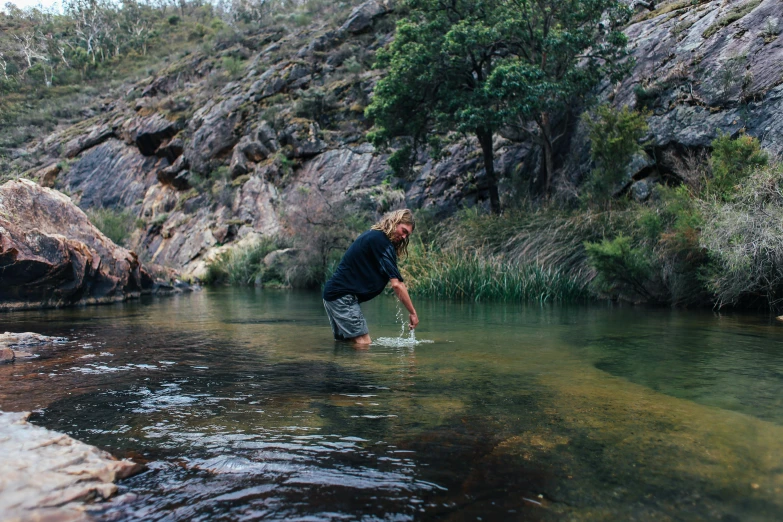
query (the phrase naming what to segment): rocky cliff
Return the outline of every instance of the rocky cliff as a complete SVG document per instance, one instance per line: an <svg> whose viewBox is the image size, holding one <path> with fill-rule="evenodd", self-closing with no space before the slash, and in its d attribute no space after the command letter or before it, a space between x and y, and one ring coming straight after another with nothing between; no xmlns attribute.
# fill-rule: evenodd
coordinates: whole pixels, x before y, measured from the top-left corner
<svg viewBox="0 0 783 522"><path fill-rule="evenodd" d="M371 0L354 9L338 29L319 24L288 32L272 29L219 47L214 56L196 52L181 56L160 73L130 86L124 96L100 99L88 119L31 144L24 159L37 180L66 192L83 208L127 208L145 222L131 243L143 259L200 273L205 259L223 245L281 232L289 215L314 204L314 199L332 202L351 200L379 212L403 204L445 215L460 207L485 203L483 169L477 145L467 139L451 145L439 162L422 158L412 179L391 178L385 155L364 141L368 124L361 114L382 71L370 70L375 51L393 39L393 4ZM616 104L650 110L651 139L647 154L631 168L631 179L643 183L688 176L683 167L689 158L704 150L719 133L737 133L742 129L755 136L773 153L783 152L783 41L780 37L782 0L675 1L640 8L627 30L635 64L632 74L619 85L604 85L598 97ZM512 202L518 190L540 167L539 151L531 143L495 139L502 198ZM589 146L578 123L561 142L558 167L563 185L578 184L589 169ZM233 74L221 68L219 60L240 60L244 67Z"/></svg>

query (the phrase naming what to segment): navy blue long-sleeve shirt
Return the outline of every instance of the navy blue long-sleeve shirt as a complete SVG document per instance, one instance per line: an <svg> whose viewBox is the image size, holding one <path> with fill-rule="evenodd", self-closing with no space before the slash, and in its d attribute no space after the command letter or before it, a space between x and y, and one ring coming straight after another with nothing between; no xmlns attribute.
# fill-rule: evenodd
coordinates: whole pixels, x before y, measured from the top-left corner
<svg viewBox="0 0 783 522"><path fill-rule="evenodd" d="M360 235L347 250L333 275L324 287L323 297L324 301L332 301L347 295L356 295L360 303L372 299L382 292L390 279L395 278L404 281L397 267L397 256L393 244L383 232L376 230L370 230Z"/></svg>

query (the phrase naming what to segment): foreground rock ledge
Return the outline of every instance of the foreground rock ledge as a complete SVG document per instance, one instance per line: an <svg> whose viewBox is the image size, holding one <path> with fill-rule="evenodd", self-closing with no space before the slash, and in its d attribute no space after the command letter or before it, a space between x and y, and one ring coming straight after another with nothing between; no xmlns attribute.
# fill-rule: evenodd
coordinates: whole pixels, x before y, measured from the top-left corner
<svg viewBox="0 0 783 522"><path fill-rule="evenodd" d="M137 297L142 293L153 292L156 287L154 280L142 267L137 254L115 244L97 229L83 212L65 195L57 191L42 187L28 180L8 181L0 187L0 311L112 302Z"/></svg>
<svg viewBox="0 0 783 522"><path fill-rule="evenodd" d="M0 412L0 516L4 521L23 520L46 520L69 521L86 520L84 502L109 498L118 491L114 481L136 474L144 469L143 465L126 460L117 460L109 454L92 446L76 441L67 435L29 424L27 420L29 412L13 413Z"/></svg>

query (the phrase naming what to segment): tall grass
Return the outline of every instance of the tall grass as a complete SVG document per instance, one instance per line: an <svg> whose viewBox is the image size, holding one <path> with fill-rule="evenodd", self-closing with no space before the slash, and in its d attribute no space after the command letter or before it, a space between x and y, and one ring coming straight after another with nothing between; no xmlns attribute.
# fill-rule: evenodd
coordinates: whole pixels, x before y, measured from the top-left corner
<svg viewBox="0 0 783 522"><path fill-rule="evenodd" d="M411 254L403 267L410 291L415 295L438 298L479 301L483 300L549 302L570 302L588 299L588 295L585 278L572 275L555 268L547 268L534 264L518 264L501 260L475 251L443 251L439 249L427 249L418 245L411 248Z"/></svg>
<svg viewBox="0 0 783 522"><path fill-rule="evenodd" d="M578 277L589 279L593 276L584 247L585 241L599 241L605 237L627 232L634 225L637 208L630 203L619 202L614 209L600 210L589 209L574 211L546 207L521 211L507 212L499 216L480 213L474 210L463 212L457 218L441 224L436 232L428 231L428 235L435 243L443 245L449 250L478 250L516 266L538 266Z"/></svg>
<svg viewBox="0 0 783 522"><path fill-rule="evenodd" d="M117 245L124 246L134 228L136 221L135 216L126 210L121 211L105 208L88 209L87 214L91 222L105 235Z"/></svg>

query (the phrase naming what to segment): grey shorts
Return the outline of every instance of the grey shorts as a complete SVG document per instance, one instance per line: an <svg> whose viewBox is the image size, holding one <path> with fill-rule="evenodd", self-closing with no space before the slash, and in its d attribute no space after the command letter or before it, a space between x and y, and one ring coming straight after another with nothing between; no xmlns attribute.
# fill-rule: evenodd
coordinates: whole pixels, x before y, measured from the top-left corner
<svg viewBox="0 0 783 522"><path fill-rule="evenodd" d="M364 335L369 333L368 327L359 305L358 298L354 295L347 295L332 301L324 301L324 305L327 313L334 336L336 340L345 340Z"/></svg>

